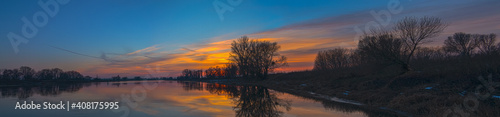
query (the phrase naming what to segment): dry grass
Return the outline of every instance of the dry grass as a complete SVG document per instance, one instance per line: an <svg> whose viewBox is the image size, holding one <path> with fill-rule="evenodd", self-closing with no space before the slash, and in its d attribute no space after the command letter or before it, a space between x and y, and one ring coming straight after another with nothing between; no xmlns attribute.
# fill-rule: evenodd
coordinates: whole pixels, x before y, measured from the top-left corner
<svg viewBox="0 0 500 117"><path fill-rule="evenodd" d="M386 107L407 112L413 115L420 116L441 115L446 111L452 108L456 105L461 105L466 96L458 95L464 91L469 92L474 92L476 87L482 83L476 77L481 76L493 75L493 82L500 82L500 58L498 55L492 56L487 56L479 55L471 58L458 58L438 60L416 60L414 66L415 70L402 75L398 65L369 65L333 71L312 71L296 72L284 74L278 74L272 75L270 79L258 82L271 88L276 87L307 91L358 101L371 106ZM479 100L479 105L477 109L464 111L471 116L500 116L500 112L497 111L500 107L499 99L490 98L485 100ZM500 95L500 87L498 87L496 92L490 94ZM348 95L343 94L345 91L349 91ZM432 89L424 89L427 87L432 87Z"/></svg>

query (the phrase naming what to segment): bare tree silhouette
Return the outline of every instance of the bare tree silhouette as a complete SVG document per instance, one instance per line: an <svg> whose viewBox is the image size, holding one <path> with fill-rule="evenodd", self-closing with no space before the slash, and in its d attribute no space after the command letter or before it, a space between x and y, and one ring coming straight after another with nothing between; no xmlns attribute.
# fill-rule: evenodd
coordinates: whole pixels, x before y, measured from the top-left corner
<svg viewBox="0 0 500 117"><path fill-rule="evenodd" d="M239 69L239 73L244 76L250 76L262 78L264 79L267 78L269 72L272 71L276 68L286 65L286 57L282 56L278 53L280 46L275 42L272 43L268 41L251 40L250 41L248 37L244 36L237 40L232 42L231 52L230 56L230 60L238 65Z"/></svg>
<svg viewBox="0 0 500 117"><path fill-rule="evenodd" d="M394 28L395 33L399 36L399 38L403 40L404 47L405 53L406 54L404 67L407 71L411 70L410 63L411 65L411 59L414 54L415 51L421 44L432 41L428 39L438 36L447 26L447 24L443 23L440 18L434 17L429 17L425 16L427 17L416 18L418 17L406 17L403 19L397 22L395 27Z"/></svg>
<svg viewBox="0 0 500 117"><path fill-rule="evenodd" d="M496 34L490 33L492 34L477 34L473 35L473 36L476 41L478 48L480 52L480 53L485 54L492 54L496 51L497 47L495 45L496 38Z"/></svg>
<svg viewBox="0 0 500 117"><path fill-rule="evenodd" d="M337 69L341 69L354 66L359 64L357 60L359 59L359 57L353 50L340 48L334 48L336 49L327 50L318 52L317 56L314 63L314 70L326 70Z"/></svg>
<svg viewBox="0 0 500 117"><path fill-rule="evenodd" d="M383 32L379 33L375 33L371 35L366 35L360 40L358 44L358 48L361 54L365 56L367 56L363 59L370 61L387 61L398 64L402 65L404 69L408 70L409 65L408 64L405 60L407 56L404 55L404 42L403 40L398 38L394 35L390 33L386 32ZM371 59L373 60L368 60Z"/></svg>
<svg viewBox="0 0 500 117"><path fill-rule="evenodd" d="M473 51L477 46L477 41L474 40L473 35L464 33L462 32L458 32L460 33L456 33L452 36L450 36L445 40L444 45L445 43L444 47L446 51L454 53L457 53L463 56L471 56L471 55Z"/></svg>

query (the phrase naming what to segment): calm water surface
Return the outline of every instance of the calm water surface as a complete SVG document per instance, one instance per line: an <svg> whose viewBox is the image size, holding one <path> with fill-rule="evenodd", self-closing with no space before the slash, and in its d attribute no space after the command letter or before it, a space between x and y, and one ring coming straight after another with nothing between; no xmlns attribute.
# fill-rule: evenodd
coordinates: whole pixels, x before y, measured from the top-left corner
<svg viewBox="0 0 500 117"><path fill-rule="evenodd" d="M18 86L0 87L2 98L0 98L0 114L8 116L115 116L177 116L222 116L226 117L237 116L303 116L314 117L318 116L339 117L362 117L379 113L378 112L368 111L347 105L317 101L271 90L263 87L251 86L234 86L208 83L192 82L170 81L125 81L123 82L103 82L72 84L51 85L37 86ZM34 103L68 101L72 102L83 101L117 101L121 104L119 110L43 110L18 110L14 109L17 102L23 102L25 101L34 101Z"/></svg>

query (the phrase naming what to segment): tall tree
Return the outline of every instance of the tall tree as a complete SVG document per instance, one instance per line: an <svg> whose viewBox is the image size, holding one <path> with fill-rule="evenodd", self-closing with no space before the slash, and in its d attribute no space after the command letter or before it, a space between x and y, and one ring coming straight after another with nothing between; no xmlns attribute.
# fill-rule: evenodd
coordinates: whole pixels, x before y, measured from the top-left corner
<svg viewBox="0 0 500 117"><path fill-rule="evenodd" d="M411 65L411 59L414 54L415 51L421 44L432 41L428 39L438 36L447 26L447 24L443 23L440 18L434 17L429 17L425 16L427 17L416 18L418 17L406 17L402 20L398 21L394 28L395 33L402 39L405 45L405 52L406 56L407 56L405 61L406 63L404 67L407 71L411 70L410 63Z"/></svg>
<svg viewBox="0 0 500 117"><path fill-rule="evenodd" d="M243 36L237 40L232 42L231 47L230 60L237 64L237 65L239 69L239 73L245 77L249 75L249 71L250 67L249 63L250 59L250 46L249 48L250 43L249 39L247 36Z"/></svg>
<svg viewBox="0 0 500 117"><path fill-rule="evenodd" d="M240 72L238 72L244 76L254 76L259 77L265 79L270 71L272 71L276 68L286 65L286 57L279 54L278 51L281 47L275 42L264 41L254 40L250 40L245 35L239 39L235 41L233 41L231 49L230 58L231 61L237 64Z"/></svg>
<svg viewBox="0 0 500 117"><path fill-rule="evenodd" d="M475 48L477 47L477 41L474 40L474 38L472 38L472 34L468 34L461 32L457 33L456 32L453 36L449 36L445 41L444 44L444 49L448 52L450 52L457 53L463 56L470 56Z"/></svg>
<svg viewBox="0 0 500 117"><path fill-rule="evenodd" d="M497 48L495 45L496 38L496 34L492 33L490 34L477 34L473 35L473 37L475 40L477 44L478 50L479 48L480 53L485 54L493 54Z"/></svg>

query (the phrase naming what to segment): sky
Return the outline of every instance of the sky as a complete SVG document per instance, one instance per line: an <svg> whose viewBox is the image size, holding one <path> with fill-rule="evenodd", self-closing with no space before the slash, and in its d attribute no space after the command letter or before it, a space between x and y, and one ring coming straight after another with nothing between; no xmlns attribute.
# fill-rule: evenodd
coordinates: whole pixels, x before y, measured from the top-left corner
<svg viewBox="0 0 500 117"><path fill-rule="evenodd" d="M222 65L228 62L231 41L245 35L253 39L266 40L277 42L281 46L280 53L288 58L289 66L277 69L273 72L284 72L308 70L312 69L315 56L318 51L341 47L346 48L355 48L357 44L359 35L368 27L390 28L392 24L405 17L412 16L416 17L431 16L440 18L449 25L440 36L433 38L434 41L423 46L440 46L446 37L458 32L489 34L490 33L500 34L500 0L456 0L452 1L442 0L337 0L289 0L283 1L253 0L147 0L3 0L0 3L0 69L11 69L23 66L29 66L37 70L48 68L60 68L66 71L75 70L85 75L107 77L119 75L132 77L150 74L162 77L177 76L184 69L206 69L212 66Z"/></svg>

